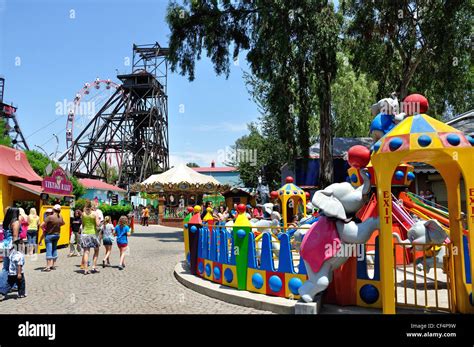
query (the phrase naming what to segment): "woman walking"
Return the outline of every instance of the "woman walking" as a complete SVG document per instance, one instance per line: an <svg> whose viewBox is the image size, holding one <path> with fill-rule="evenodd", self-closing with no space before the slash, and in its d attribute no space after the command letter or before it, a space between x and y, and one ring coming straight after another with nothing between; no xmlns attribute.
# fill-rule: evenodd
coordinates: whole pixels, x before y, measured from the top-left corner
<svg viewBox="0 0 474 347"><path fill-rule="evenodd" d="M46 267L42 271L46 272L50 272L52 270L56 270L56 262L58 257L57 250L57 245L59 240L61 228L65 223L60 213L61 211L61 206L57 203L53 208L53 213L46 217L46 218L42 224L44 231L38 243L42 243L43 239L45 240L46 252Z"/></svg>
<svg viewBox="0 0 474 347"><path fill-rule="evenodd" d="M72 218L71 219L71 226L72 232L71 239L74 238L74 241L71 240L70 245L70 252L68 256L69 257L77 256L81 254L80 238L82 222L82 213L83 212L78 209L76 209Z"/></svg>
<svg viewBox="0 0 474 347"><path fill-rule="evenodd" d="M20 207L19 210L20 218L19 216L20 226L20 239L25 242L26 242L27 238L28 224L28 217L26 214L24 209Z"/></svg>
<svg viewBox="0 0 474 347"><path fill-rule="evenodd" d="M82 263L80 267L84 269L84 275L91 273L95 273L99 272L97 268L97 260L99 253L100 243L97 234L97 228L100 223L96 213L92 211L92 206L90 202L86 202L82 216L82 229L80 245L83 251ZM91 271L89 271L88 266L90 250L92 247L94 250L93 263Z"/></svg>
<svg viewBox="0 0 474 347"><path fill-rule="evenodd" d="M20 228L19 215L19 209L16 207L7 207L4 218L3 223L3 231L4 235L3 246L3 253L1 254L3 258L3 270L9 272L9 265L8 250L12 249L13 242L19 239Z"/></svg>
<svg viewBox="0 0 474 347"><path fill-rule="evenodd" d="M102 241L106 252L103 260L102 263L103 268L105 268L106 264L110 266L110 256L114 239L114 226L111 222L111 218L110 216L106 216L104 220L104 226L103 226L101 231Z"/></svg>
<svg viewBox="0 0 474 347"><path fill-rule="evenodd" d="M28 247L27 254L31 256L35 250L35 248L37 244L37 238L39 225L39 221L40 219L35 208L31 208L29 212L29 214L27 218L28 223L27 238L27 245Z"/></svg>
<svg viewBox="0 0 474 347"><path fill-rule="evenodd" d="M128 246L128 236L130 236L130 228L127 224L128 220L126 216L121 216L119 220L119 224L115 228L115 233L114 233L116 237L117 245L120 251L120 257L119 270L123 270L125 267L125 256L126 250Z"/></svg>

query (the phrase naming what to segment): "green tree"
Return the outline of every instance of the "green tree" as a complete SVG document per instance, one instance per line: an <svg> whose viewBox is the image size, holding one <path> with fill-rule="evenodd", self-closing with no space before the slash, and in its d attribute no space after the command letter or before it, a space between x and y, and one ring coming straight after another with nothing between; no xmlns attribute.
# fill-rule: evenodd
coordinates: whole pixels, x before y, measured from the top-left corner
<svg viewBox="0 0 474 347"><path fill-rule="evenodd" d="M42 153L36 150L28 150L24 152L32 168L39 176L44 177L48 175L45 171L49 164L53 170L59 167L59 165L48 157ZM76 177L73 176L69 177L73 186L73 194L76 199L80 197L85 194L86 190L84 186L80 183Z"/></svg>
<svg viewBox="0 0 474 347"><path fill-rule="evenodd" d="M86 189L79 181L77 177L73 176L72 176L68 178L70 179L70 180L73 185L73 194L75 197L77 199L84 195L86 193Z"/></svg>
<svg viewBox="0 0 474 347"><path fill-rule="evenodd" d="M198 168L199 166L198 164L193 162L190 162L186 164L188 167L194 168Z"/></svg>
<svg viewBox="0 0 474 347"><path fill-rule="evenodd" d="M51 165L52 169L56 169L59 165L48 157L42 153L36 150L26 150L25 153L30 164L33 169L38 175L42 177L47 176L46 169L48 165Z"/></svg>
<svg viewBox="0 0 474 347"><path fill-rule="evenodd" d="M119 176L117 167L108 165L107 164L106 162L101 162L95 172L96 175L100 176L104 175L105 172L106 174L105 181L110 184L116 184L117 181Z"/></svg>
<svg viewBox="0 0 474 347"><path fill-rule="evenodd" d="M289 1L279 0L270 2L262 0L236 2L228 0L219 1L211 0L202 1L185 1L183 6L173 2L168 7L167 20L171 30L169 60L172 71L178 70L192 81L195 76L195 61L200 59L203 49L207 51L207 55L213 63L216 74L230 75L231 55L235 61L242 50L247 52L246 57L253 75L267 84L267 97L269 113L275 117L277 133L286 146L286 159L290 161L300 155L306 158L310 144L308 121L313 115L320 118L321 158L320 182L323 187L332 182L331 135L331 86L336 76L337 67L336 54L341 26L341 21L334 11L332 2L320 0Z"/></svg>
<svg viewBox="0 0 474 347"><path fill-rule="evenodd" d="M255 122L248 125L249 134L240 137L232 148L237 153L245 153L249 155L236 155L236 159L225 164L237 167L239 169L240 177L244 185L248 187L256 187L258 183L258 177L261 175L273 190L280 186L280 169L285 162L284 156L279 154L285 153L285 146L275 134L271 135L271 129L275 125L271 123L266 124L267 121L263 116L260 120L261 124L260 128ZM239 157L254 158L257 160L238 160Z"/></svg>
<svg viewBox="0 0 474 347"><path fill-rule="evenodd" d="M396 1L385 0L373 1L348 0L340 3L341 10L348 19L346 43L353 53L353 63L360 70L379 82L377 98L387 97L392 91L397 91L401 99L411 92L423 93L429 98L432 116L446 111L462 112L473 103L473 74L471 62L472 44L471 40L473 7L472 2L467 0L445 1L416 1L412 0Z"/></svg>
<svg viewBox="0 0 474 347"><path fill-rule="evenodd" d="M6 124L5 120L1 119L0 120L0 145L3 145L8 147L12 147L12 143L11 139L8 135L8 133L6 127L7 124Z"/></svg>
<svg viewBox="0 0 474 347"><path fill-rule="evenodd" d="M368 136L370 124L373 118L369 106L375 102L377 90L377 82L370 80L364 73L356 74L349 60L348 56L341 52L337 56L339 63L338 74L332 87L332 106L334 126L334 130L333 135L339 137L355 137Z"/></svg>

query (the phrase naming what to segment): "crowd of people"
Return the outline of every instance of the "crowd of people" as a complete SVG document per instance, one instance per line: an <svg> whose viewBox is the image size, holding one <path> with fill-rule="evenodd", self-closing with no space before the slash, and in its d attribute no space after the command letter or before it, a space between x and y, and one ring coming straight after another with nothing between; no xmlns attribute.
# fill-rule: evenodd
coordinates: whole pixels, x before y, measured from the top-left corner
<svg viewBox="0 0 474 347"><path fill-rule="evenodd" d="M0 301L13 289L17 289L19 298L26 297L26 283L24 271L25 256L31 256L38 251L38 246L44 243L46 264L42 271L47 272L56 270L58 257L58 244L61 228L66 223L61 213L61 206L58 204L45 211L44 221L40 224L40 219L35 208L31 208L28 216L22 208L14 207L7 207L2 225L3 229L3 239L0 243L0 249L3 260L2 272L0 278ZM115 242L119 250L119 270L125 270L125 257L128 245L128 238L131 234L131 230L127 216L121 216L115 227L110 216L104 216L101 210L90 202L87 202L82 210L76 208L71 219L70 252L68 257L81 256L81 268L84 275L100 272L97 265L101 244L106 251L102 261L102 267L111 266L110 257ZM89 257L93 249L92 261Z"/></svg>
<svg viewBox="0 0 474 347"><path fill-rule="evenodd" d="M266 220L277 226L282 226L283 222L281 214L281 208L279 204L267 203L264 204L246 205L246 217L250 220L252 224L258 224L259 221ZM237 204L234 204L230 210L223 202L217 206L213 206L213 203L209 201L201 205L201 219L203 219L208 212L209 207L211 210L210 212L218 227L219 225L223 226L230 221L235 221L238 214L237 209ZM314 211L312 206L310 203L306 206L307 210L308 216L304 217L301 211L295 211L291 203L287 208L288 222L287 229L298 228L300 224L306 222L306 220L311 219ZM271 230L276 233L283 231L283 229L280 228Z"/></svg>
<svg viewBox="0 0 474 347"><path fill-rule="evenodd" d="M222 201L218 206L214 206L212 202L209 201L201 205L201 218L203 219L207 213L208 208L211 208L211 214L214 220L219 224L223 225L227 222L235 219L238 215L237 208L237 204L233 205L232 209L229 209ZM263 205L257 204L253 206L250 204L246 204L246 215L249 220L254 219L276 219L281 220L280 210L280 206L268 203Z"/></svg>

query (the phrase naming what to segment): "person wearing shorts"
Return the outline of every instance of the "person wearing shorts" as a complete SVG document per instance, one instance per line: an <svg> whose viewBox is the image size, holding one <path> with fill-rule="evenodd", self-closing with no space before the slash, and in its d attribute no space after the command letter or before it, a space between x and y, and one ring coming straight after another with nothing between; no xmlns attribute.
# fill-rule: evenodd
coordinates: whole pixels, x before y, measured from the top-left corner
<svg viewBox="0 0 474 347"><path fill-rule="evenodd" d="M61 228L65 223L61 215L61 206L58 204L54 205L52 213L47 216L41 226L44 231L41 236L39 243L40 245L44 239L45 240L46 254L46 267L41 271L48 272L56 269L56 264L58 256L57 247L60 236L60 232Z"/></svg>
<svg viewBox="0 0 474 347"><path fill-rule="evenodd" d="M78 209L76 209L73 215L70 220L71 228L70 248L70 252L68 256L69 257L79 256L81 254L80 239L81 235L82 219L82 211Z"/></svg>
<svg viewBox="0 0 474 347"><path fill-rule="evenodd" d="M149 210L148 206L145 206L145 207L142 212L142 225L144 226L148 226L149 214L150 213Z"/></svg>
<svg viewBox="0 0 474 347"><path fill-rule="evenodd" d="M97 268L97 261L99 254L100 247L100 243L99 239L97 235L97 228L99 225L99 220L96 214L92 211L92 207L90 201L88 201L85 206L82 216L82 225L83 229L81 235L81 240L80 245L83 251L83 255L82 260L81 267L84 271L84 275L91 273L95 273L99 272ZM94 249L93 263L91 271L89 271L88 266L89 256L91 247Z"/></svg>
<svg viewBox="0 0 474 347"><path fill-rule="evenodd" d="M106 264L110 266L110 256L112 247L114 240L114 227L112 223L111 222L111 218L110 216L106 216L104 220L104 224L101 231L101 236L104 247L106 252L103 260L102 263L103 268L105 268Z"/></svg>
<svg viewBox="0 0 474 347"><path fill-rule="evenodd" d="M115 233L117 245L120 251L120 257L119 270L123 270L125 267L125 256L126 250L128 246L128 238L131 234L130 232L130 228L128 225L128 218L125 216L121 216L119 220L119 224L115 228Z"/></svg>

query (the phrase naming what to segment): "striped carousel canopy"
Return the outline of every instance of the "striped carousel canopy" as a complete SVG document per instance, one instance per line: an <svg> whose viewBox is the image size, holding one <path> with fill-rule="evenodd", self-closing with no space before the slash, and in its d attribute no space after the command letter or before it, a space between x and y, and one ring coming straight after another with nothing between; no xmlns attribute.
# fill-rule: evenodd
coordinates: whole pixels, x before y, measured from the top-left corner
<svg viewBox="0 0 474 347"><path fill-rule="evenodd" d="M280 196L287 195L305 195L305 192L300 188L294 184L292 183L287 183L281 187L278 191L278 193Z"/></svg>
<svg viewBox="0 0 474 347"><path fill-rule="evenodd" d="M377 154L415 150L450 148L471 147L474 143L474 139L460 131L448 125L425 114L417 114L406 118L372 146L373 154Z"/></svg>

